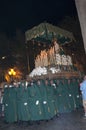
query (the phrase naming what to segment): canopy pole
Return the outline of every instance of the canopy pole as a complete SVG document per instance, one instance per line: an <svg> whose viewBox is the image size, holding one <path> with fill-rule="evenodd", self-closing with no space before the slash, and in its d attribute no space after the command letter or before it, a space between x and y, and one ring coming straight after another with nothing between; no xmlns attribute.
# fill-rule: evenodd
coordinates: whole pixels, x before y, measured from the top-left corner
<svg viewBox="0 0 86 130"><path fill-rule="evenodd" d="M30 69L29 58L28 49L29 51L28 46L26 42L26 49L27 61L27 65L28 73L30 73Z"/></svg>

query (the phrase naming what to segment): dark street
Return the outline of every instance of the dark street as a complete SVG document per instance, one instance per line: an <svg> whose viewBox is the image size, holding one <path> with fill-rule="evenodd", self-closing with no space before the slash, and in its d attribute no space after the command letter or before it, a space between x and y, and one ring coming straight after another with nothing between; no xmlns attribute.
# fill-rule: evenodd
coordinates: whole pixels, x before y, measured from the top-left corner
<svg viewBox="0 0 86 130"><path fill-rule="evenodd" d="M43 121L41 121L39 125L35 123L32 124L34 125L30 125L22 124L24 125L12 124L5 124L3 120L4 119L0 119L0 130L86 130L86 119L83 118L83 110L79 110L69 113L59 114L61 115L57 118L55 117L54 119L47 122Z"/></svg>

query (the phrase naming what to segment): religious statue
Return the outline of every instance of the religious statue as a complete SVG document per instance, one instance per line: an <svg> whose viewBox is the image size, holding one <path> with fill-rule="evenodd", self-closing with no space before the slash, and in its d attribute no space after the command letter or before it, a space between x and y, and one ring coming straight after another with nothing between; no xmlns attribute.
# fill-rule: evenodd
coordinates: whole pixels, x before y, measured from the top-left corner
<svg viewBox="0 0 86 130"><path fill-rule="evenodd" d="M56 40L54 42L54 50L55 54L58 54L60 50L60 47Z"/></svg>

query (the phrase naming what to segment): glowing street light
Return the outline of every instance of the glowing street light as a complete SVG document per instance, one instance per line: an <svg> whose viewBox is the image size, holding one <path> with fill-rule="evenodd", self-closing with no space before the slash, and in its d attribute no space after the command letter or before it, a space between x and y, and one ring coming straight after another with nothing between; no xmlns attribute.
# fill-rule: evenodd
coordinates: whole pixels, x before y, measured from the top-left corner
<svg viewBox="0 0 86 130"><path fill-rule="evenodd" d="M10 69L8 72L8 73L10 76L11 80L13 80L13 78L16 74L17 73L13 70L15 69Z"/></svg>
<svg viewBox="0 0 86 130"><path fill-rule="evenodd" d="M7 73L11 76L13 75L14 77L16 75L16 71L15 73L14 69L9 69L11 70Z"/></svg>

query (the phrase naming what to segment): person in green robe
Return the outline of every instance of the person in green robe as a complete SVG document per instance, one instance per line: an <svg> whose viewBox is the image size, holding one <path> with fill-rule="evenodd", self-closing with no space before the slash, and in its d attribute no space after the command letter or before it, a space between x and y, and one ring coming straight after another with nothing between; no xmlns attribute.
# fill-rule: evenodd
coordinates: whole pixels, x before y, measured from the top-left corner
<svg viewBox="0 0 86 130"><path fill-rule="evenodd" d="M47 93L47 97L48 105L48 110L50 118L50 119L54 119L53 118L56 114L55 102L54 93L54 89L51 83L52 83L52 81L48 79L45 80L45 85Z"/></svg>
<svg viewBox="0 0 86 130"><path fill-rule="evenodd" d="M67 111L66 104L67 106L65 99L66 101L65 96L66 94L65 93L66 89L65 91L64 83L64 79L62 77L60 80L59 78L58 85L58 86L56 90L57 90L58 97L57 98L57 104L59 113L63 113Z"/></svg>
<svg viewBox="0 0 86 130"><path fill-rule="evenodd" d="M38 79L36 83L37 91L37 97L39 100L39 102L41 110L42 119L40 120L46 120L50 117L48 117L48 112L47 114L48 110L47 99L46 90L44 85L44 81L40 79Z"/></svg>
<svg viewBox="0 0 86 130"><path fill-rule="evenodd" d="M68 91L69 95L68 93L69 97L69 101L70 109L72 112L75 108L75 104L74 99L73 92L71 84L71 79L68 79Z"/></svg>
<svg viewBox="0 0 86 130"><path fill-rule="evenodd" d="M9 85L9 112L10 114L9 117L10 115L9 122L17 122L17 107L16 98L16 94L15 85L14 87L13 83Z"/></svg>
<svg viewBox="0 0 86 130"><path fill-rule="evenodd" d="M38 80L37 83L38 88L41 95L40 94L41 98L40 102L41 100L41 104L43 109L43 120L48 121L50 119L49 106L48 101L47 92L45 84L45 82L42 78L42 80Z"/></svg>
<svg viewBox="0 0 86 130"><path fill-rule="evenodd" d="M57 100L57 93L56 88L57 90L56 86L57 88L56 84L56 80L54 79L53 78L50 82L51 87L53 87L53 94L54 102L55 110L55 114L58 118L58 113L59 113L58 109Z"/></svg>
<svg viewBox="0 0 86 130"><path fill-rule="evenodd" d="M65 80L66 84L67 88L66 86L67 93L68 99L67 97L68 100L67 101L69 105L69 110L72 111L74 110L74 99L72 91L73 91L71 87L71 82L70 78L66 79Z"/></svg>
<svg viewBox="0 0 86 130"><path fill-rule="evenodd" d="M65 93L65 102L66 112L71 112L71 102L69 101L73 101L69 99L71 99L71 94L69 92L68 84L69 78L64 78L64 87L65 91L64 89Z"/></svg>
<svg viewBox="0 0 86 130"><path fill-rule="evenodd" d="M57 105L59 113L63 112L63 106L64 108L63 103L63 98L62 93L63 85L61 81L61 79L57 79L56 83L57 82L56 86L57 85L56 89L57 93Z"/></svg>
<svg viewBox="0 0 86 130"><path fill-rule="evenodd" d="M74 91L74 98L76 106L76 110L77 109L81 106L81 99L79 89L79 83L77 78L73 78L73 83L72 83Z"/></svg>
<svg viewBox="0 0 86 130"><path fill-rule="evenodd" d="M8 118L9 112L9 108L8 103L9 105L9 98L8 100L9 94L9 89L8 84L5 84L4 87L3 102L4 106L4 120L7 124L9 122Z"/></svg>
<svg viewBox="0 0 86 130"><path fill-rule="evenodd" d="M17 120L20 125L22 122L21 111L22 111L21 107L21 103L22 91L21 81L17 83L16 86L16 95L17 109Z"/></svg>
<svg viewBox="0 0 86 130"><path fill-rule="evenodd" d="M34 80L35 81L32 80L29 85L28 88L28 92L29 98L28 96L29 101L28 99L29 103L29 107L30 109L31 119L29 120L34 121L39 121L43 119L43 112L42 108L43 110L41 103L41 98L39 90L37 86L37 82Z"/></svg>
<svg viewBox="0 0 86 130"><path fill-rule="evenodd" d="M57 108L57 112L60 113L59 108L60 102L59 97L60 99L59 91L59 87L58 89L59 85L59 79L55 79L54 81L56 85L55 91L56 103Z"/></svg>
<svg viewBox="0 0 86 130"><path fill-rule="evenodd" d="M29 109L28 96L28 92L27 85L28 85L26 81L22 81L24 82L21 82L20 87L18 89L17 94L17 98L18 112L18 116L19 120L25 122L30 120L30 113Z"/></svg>
<svg viewBox="0 0 86 130"><path fill-rule="evenodd" d="M8 90L9 91L5 90L4 91L4 98L5 106L5 110L6 120L5 118L6 122L10 123L17 122L17 108L16 99L16 95L15 86L14 88L13 83L12 83L8 85L10 86L7 88Z"/></svg>

